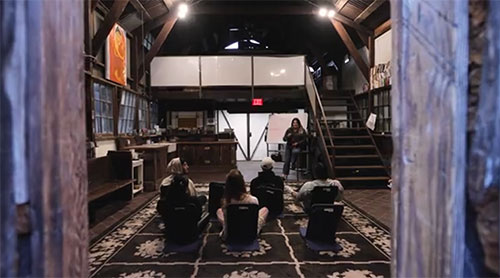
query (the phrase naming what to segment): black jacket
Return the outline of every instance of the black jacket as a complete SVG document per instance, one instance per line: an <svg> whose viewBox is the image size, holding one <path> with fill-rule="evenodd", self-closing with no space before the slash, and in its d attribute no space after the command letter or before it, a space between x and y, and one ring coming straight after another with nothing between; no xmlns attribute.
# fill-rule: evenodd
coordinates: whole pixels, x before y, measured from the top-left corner
<svg viewBox="0 0 500 278"><path fill-rule="evenodd" d="M307 133L304 128L300 128L297 132L291 127L287 129L283 138L283 140L287 142L287 146L290 146L294 143L298 143L297 147L301 148L305 147L307 137Z"/></svg>
<svg viewBox="0 0 500 278"><path fill-rule="evenodd" d="M284 190L284 183L282 178L278 176L276 176L274 172L271 170L265 170L263 171L258 173L258 177L254 178L251 182L250 189L252 196L255 192L255 189L258 187L263 185L272 186L279 189Z"/></svg>

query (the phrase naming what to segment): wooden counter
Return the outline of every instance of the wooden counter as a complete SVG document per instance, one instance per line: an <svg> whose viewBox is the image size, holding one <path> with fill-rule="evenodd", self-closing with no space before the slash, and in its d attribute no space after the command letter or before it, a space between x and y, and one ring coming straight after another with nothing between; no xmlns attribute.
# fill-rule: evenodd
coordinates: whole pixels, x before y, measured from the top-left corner
<svg viewBox="0 0 500 278"><path fill-rule="evenodd" d="M191 142L176 142L177 146L178 156L187 161L190 166L191 167L197 170L216 171L227 171L236 167L236 153L237 141L231 140L225 141L209 141L205 142L201 141Z"/></svg>
<svg viewBox="0 0 500 278"><path fill-rule="evenodd" d="M142 153L142 157L144 160L144 191L156 191L164 178L168 175L166 171L168 163L174 156L175 158L176 144L174 143L155 143L153 144L149 144L130 146L122 148L126 150L130 150L134 149L137 153L138 152Z"/></svg>

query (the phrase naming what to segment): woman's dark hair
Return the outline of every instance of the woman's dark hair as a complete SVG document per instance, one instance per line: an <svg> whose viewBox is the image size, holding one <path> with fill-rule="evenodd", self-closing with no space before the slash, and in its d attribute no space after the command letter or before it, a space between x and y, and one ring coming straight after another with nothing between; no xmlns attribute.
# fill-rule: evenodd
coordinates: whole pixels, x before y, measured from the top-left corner
<svg viewBox="0 0 500 278"><path fill-rule="evenodd" d="M246 189L244 179L240 171L236 169L233 169L227 174L226 179L225 189L224 196L225 204L229 204L231 200L231 199L240 200L241 200L244 195L245 193L246 195Z"/></svg>
<svg viewBox="0 0 500 278"><path fill-rule="evenodd" d="M293 122L296 121L297 121L297 122L299 126L300 129L302 126L299 118L293 118L291 123L291 127L293 127Z"/></svg>
<svg viewBox="0 0 500 278"><path fill-rule="evenodd" d="M322 162L319 162L314 168L315 176L316 174L316 179L326 180L328 177L328 172L325 166Z"/></svg>
<svg viewBox="0 0 500 278"><path fill-rule="evenodd" d="M176 174L173 178L172 182L169 186L169 191L167 197L167 203L181 203L183 202L189 197L188 190L189 181L187 177L183 175Z"/></svg>

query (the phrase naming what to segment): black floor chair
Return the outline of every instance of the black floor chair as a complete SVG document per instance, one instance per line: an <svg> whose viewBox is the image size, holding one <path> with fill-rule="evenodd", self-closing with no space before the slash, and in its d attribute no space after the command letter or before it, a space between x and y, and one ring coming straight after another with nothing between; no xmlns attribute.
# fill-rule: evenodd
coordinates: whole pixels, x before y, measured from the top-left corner
<svg viewBox="0 0 500 278"><path fill-rule="evenodd" d="M266 207L269 211L269 217L273 218L277 217L281 219L284 205L283 194L283 190L270 186L259 186L251 193L258 198L260 207Z"/></svg>
<svg viewBox="0 0 500 278"><path fill-rule="evenodd" d="M187 204L185 205L179 205L170 207L167 209L167 213L164 218L166 229L166 237L165 252L195 252L201 244L201 240L200 233L201 233L200 224L204 219L208 219L208 215L203 215L200 220L199 211L194 204Z"/></svg>
<svg viewBox="0 0 500 278"><path fill-rule="evenodd" d="M217 219L217 214L216 216L217 211L221 206L221 201L223 197L224 193L224 191L225 183L213 182L212 181L209 185L209 198L208 209L210 216L213 219Z"/></svg>
<svg viewBox="0 0 500 278"><path fill-rule="evenodd" d="M311 206L315 204L333 204L338 194L338 187L334 186L315 186L312 192L311 199Z"/></svg>
<svg viewBox="0 0 500 278"><path fill-rule="evenodd" d="M257 237L258 213L259 209L258 205L252 204L232 204L227 206L227 214L226 218L227 236L226 241L229 251L251 251L260 249Z"/></svg>
<svg viewBox="0 0 500 278"><path fill-rule="evenodd" d="M300 228L300 234L305 238L307 246L314 251L333 251L337 252L342 250L342 247L336 243L336 232L343 210L343 205L325 204L316 204L312 206L309 216L309 220L307 228Z"/></svg>

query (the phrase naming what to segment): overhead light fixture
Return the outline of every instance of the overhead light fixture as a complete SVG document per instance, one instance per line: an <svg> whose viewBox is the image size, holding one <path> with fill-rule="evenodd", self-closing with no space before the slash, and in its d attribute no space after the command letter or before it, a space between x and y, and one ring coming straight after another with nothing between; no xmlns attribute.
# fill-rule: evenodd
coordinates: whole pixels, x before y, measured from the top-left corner
<svg viewBox="0 0 500 278"><path fill-rule="evenodd" d="M184 19L187 15L188 11L188 7L187 4L183 3L181 3L178 8L178 17L182 19Z"/></svg>
<svg viewBox="0 0 500 278"><path fill-rule="evenodd" d="M323 8L320 8L319 12L319 16L323 17L327 16L328 11L325 7L321 7Z"/></svg>
<svg viewBox="0 0 500 278"><path fill-rule="evenodd" d="M335 16L335 11L332 9L328 11L327 17L331 19L332 18Z"/></svg>

